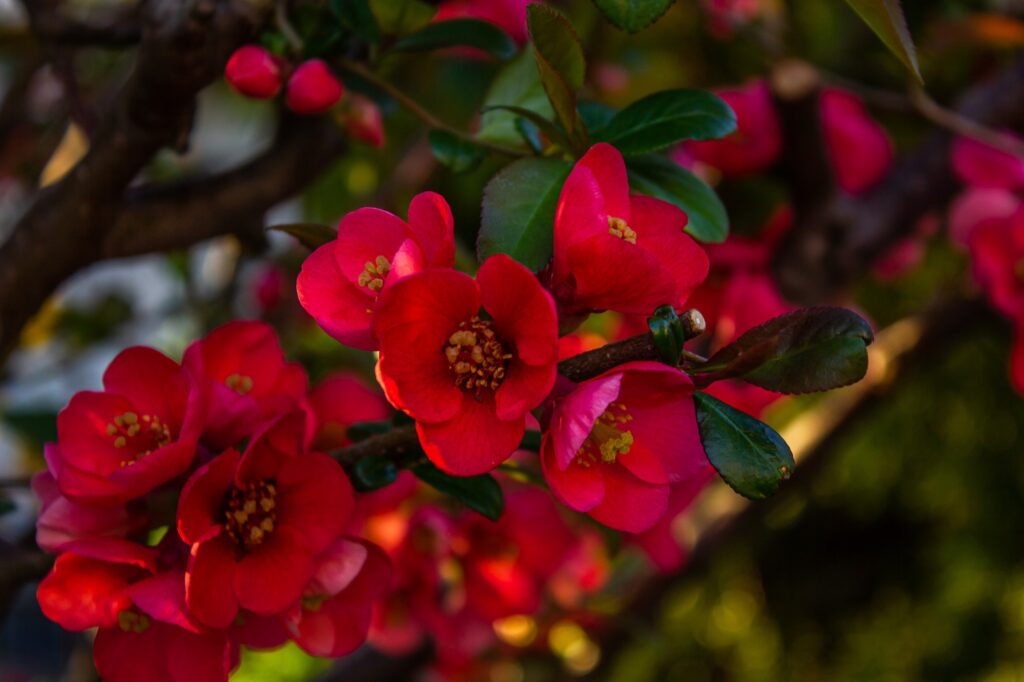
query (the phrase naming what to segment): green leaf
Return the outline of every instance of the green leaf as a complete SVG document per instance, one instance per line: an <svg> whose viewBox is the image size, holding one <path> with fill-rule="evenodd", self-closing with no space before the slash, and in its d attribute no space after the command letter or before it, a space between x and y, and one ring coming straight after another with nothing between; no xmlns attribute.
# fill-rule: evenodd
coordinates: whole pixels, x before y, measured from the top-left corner
<svg viewBox="0 0 1024 682"><path fill-rule="evenodd" d="M797 394L834 389L857 382L865 375L868 366L867 347L873 340L873 334L869 324L857 314L845 308L823 306L803 309L777 317L749 330L732 343L721 349L693 374L697 385L705 385L722 378L739 377L750 383L778 392Z"/></svg>
<svg viewBox="0 0 1024 682"><path fill-rule="evenodd" d="M57 441L56 413L49 411L20 411L18 412L10 412L3 416L3 422L12 429L31 441L40 446L47 442Z"/></svg>
<svg viewBox="0 0 1024 682"><path fill-rule="evenodd" d="M461 138L445 130L434 129L429 134L429 139L434 156L440 163L455 173L461 173L469 171L476 167L485 155L483 148L467 140Z"/></svg>
<svg viewBox="0 0 1024 682"><path fill-rule="evenodd" d="M555 115L542 85L532 50L523 50L520 54L508 63L497 75L487 92L482 108L481 126L477 136L481 140L511 145L516 145L522 143L514 122L520 117L503 108L513 107L532 111L549 121Z"/></svg>
<svg viewBox="0 0 1024 682"><path fill-rule="evenodd" d="M492 108L507 111L514 114L522 119L528 120L556 144L560 144L564 146L568 143L563 132L552 122L539 114L531 110L515 106L498 105Z"/></svg>
<svg viewBox="0 0 1024 682"><path fill-rule="evenodd" d="M651 24L663 15L669 8L675 0L592 0L595 4L612 24L618 28L632 33Z"/></svg>
<svg viewBox="0 0 1024 682"><path fill-rule="evenodd" d="M476 48L487 52L501 59L508 59L515 55L518 50L516 43L508 34L492 23L475 19L454 19L430 24L420 30L401 39L393 45L393 50L401 52L414 52L461 46Z"/></svg>
<svg viewBox="0 0 1024 682"><path fill-rule="evenodd" d="M899 0L847 0L847 2L861 18L876 34L886 46L904 65L914 76L919 83L923 83L914 44L906 24L905 18Z"/></svg>
<svg viewBox="0 0 1024 682"><path fill-rule="evenodd" d="M505 253L535 271L546 266L552 255L554 214L561 189L570 169L568 162L557 159L528 158L519 160L509 165L493 177L484 190L481 227L477 247L478 256L481 261L494 254Z"/></svg>
<svg viewBox="0 0 1024 682"><path fill-rule="evenodd" d="M655 345L663 362L674 367L678 366L686 338L681 322L672 306L666 305L658 308L652 316L648 317L648 327L653 337Z"/></svg>
<svg viewBox="0 0 1024 682"><path fill-rule="evenodd" d="M370 7L368 0L330 0L330 9L345 28L362 37L371 43L376 43L380 38L380 31L375 17Z"/></svg>
<svg viewBox="0 0 1024 682"><path fill-rule="evenodd" d="M471 509L494 521L499 519L504 509L504 500L502 491L496 480L489 474L467 477L457 477L447 474L430 463L423 463L411 469L417 477L437 490L458 500Z"/></svg>
<svg viewBox="0 0 1024 682"><path fill-rule="evenodd" d="M794 465L792 452L781 436L766 424L704 393L696 392L694 398L700 437L709 460L721 476L732 489L744 497L755 500L765 499L775 493L781 482L790 478Z"/></svg>
<svg viewBox="0 0 1024 682"><path fill-rule="evenodd" d="M586 66L583 50L573 26L565 16L549 6L540 4L530 4L527 8L527 21L541 82L558 118L577 151L581 151L588 146L585 127L576 108L576 93L582 87Z"/></svg>
<svg viewBox="0 0 1024 682"><path fill-rule="evenodd" d="M684 210L688 216L686 231L698 240L709 243L719 243L725 240L729 232L729 220L724 206L714 190L694 174L665 157L653 155L627 159L631 186L635 191L667 201Z"/></svg>
<svg viewBox="0 0 1024 682"><path fill-rule="evenodd" d="M604 128L616 116L617 110L603 103L594 101L580 101L577 107L581 117L588 130L594 135L598 131Z"/></svg>
<svg viewBox="0 0 1024 682"><path fill-rule="evenodd" d="M367 492L379 489L396 482L399 471L395 464L391 461L382 457L369 457L358 460L353 466L347 469L354 487L358 492Z"/></svg>
<svg viewBox="0 0 1024 682"><path fill-rule="evenodd" d="M293 223L270 226L266 229L273 231L283 232L295 238L303 245L312 251L334 240L337 236L336 230L322 224L314 223Z"/></svg>
<svg viewBox="0 0 1024 682"><path fill-rule="evenodd" d="M722 138L736 130L736 116L732 109L720 98L709 92L697 90L677 89L658 92L638 100L621 111L594 137L595 141L609 142L625 155L642 154L660 150L686 139L703 140Z"/></svg>
<svg viewBox="0 0 1024 682"><path fill-rule="evenodd" d="M430 22L437 9L422 0L370 0L370 7L382 32L400 36L415 32Z"/></svg>

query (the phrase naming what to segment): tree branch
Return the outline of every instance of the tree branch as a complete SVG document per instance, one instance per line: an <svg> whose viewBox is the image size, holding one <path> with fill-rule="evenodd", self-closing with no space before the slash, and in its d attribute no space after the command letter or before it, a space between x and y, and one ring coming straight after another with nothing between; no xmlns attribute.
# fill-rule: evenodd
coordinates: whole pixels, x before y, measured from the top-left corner
<svg viewBox="0 0 1024 682"><path fill-rule="evenodd" d="M116 11L100 22L88 21L68 14L62 10L62 3L51 0L23 0L24 5L29 17L31 33L40 41L71 47L100 46L114 48L128 47L139 43L142 37L142 3L138 2Z"/></svg>

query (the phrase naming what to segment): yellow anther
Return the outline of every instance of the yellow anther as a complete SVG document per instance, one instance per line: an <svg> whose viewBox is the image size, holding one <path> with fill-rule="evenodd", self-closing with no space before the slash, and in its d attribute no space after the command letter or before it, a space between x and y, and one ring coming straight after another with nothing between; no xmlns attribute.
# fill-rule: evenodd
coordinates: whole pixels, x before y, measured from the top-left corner
<svg viewBox="0 0 1024 682"><path fill-rule="evenodd" d="M251 377L236 373L227 377L224 381L225 385L240 395L244 395L248 393L252 390L254 383Z"/></svg>
<svg viewBox="0 0 1024 682"><path fill-rule="evenodd" d="M125 447L127 443L125 436L118 436L114 441L114 446L119 449Z"/></svg>
<svg viewBox="0 0 1024 682"><path fill-rule="evenodd" d="M391 264L385 256L379 254L373 262L369 261L365 262L363 272L358 276L357 281L358 285L365 287L376 293L380 291L384 285L384 281L391 268Z"/></svg>
<svg viewBox="0 0 1024 682"><path fill-rule="evenodd" d="M637 240L637 234L623 219L611 216L608 216L608 223L609 227L608 230L609 234L632 244L636 244Z"/></svg>

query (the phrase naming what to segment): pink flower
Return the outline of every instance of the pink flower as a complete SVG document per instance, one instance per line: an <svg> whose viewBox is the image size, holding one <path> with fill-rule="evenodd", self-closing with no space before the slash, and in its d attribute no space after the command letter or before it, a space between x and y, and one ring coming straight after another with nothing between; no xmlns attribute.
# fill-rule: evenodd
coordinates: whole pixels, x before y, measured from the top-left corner
<svg viewBox="0 0 1024 682"><path fill-rule="evenodd" d="M978 225L991 219L1006 219L1016 212L1022 203L1021 199L1009 190L996 188L982 189L970 187L963 192L951 204L949 212L949 230L951 241L960 247L967 248L973 231Z"/></svg>
<svg viewBox="0 0 1024 682"><path fill-rule="evenodd" d="M689 294L708 274L707 254L683 230L687 222L686 214L667 202L644 196L630 196L625 164L620 153L611 145L601 143L594 146L579 160L563 186L555 216L552 273L552 289L561 306L570 313L609 309L627 313L649 314L660 305L682 306Z"/></svg>
<svg viewBox="0 0 1024 682"><path fill-rule="evenodd" d="M740 87L722 89L715 92L737 113L737 131L722 140L688 142L684 145L699 161L714 167L727 176L737 177L756 173L773 165L780 156L782 149L782 135L769 88L765 80L757 80Z"/></svg>
<svg viewBox="0 0 1024 682"><path fill-rule="evenodd" d="M310 59L299 65L289 78L286 99L286 103L295 113L309 115L320 114L332 108L340 99L344 91L342 84L322 59Z"/></svg>
<svg viewBox="0 0 1024 682"><path fill-rule="evenodd" d="M687 548L684 543L685 538L680 537L679 524L694 501L714 477L715 471L709 463L700 473L681 483L671 486L667 512L650 529L631 537L632 542L643 551L661 573L673 573L683 566L687 558Z"/></svg>
<svg viewBox="0 0 1024 682"><path fill-rule="evenodd" d="M522 45L526 43L528 39L526 23L526 6L529 0L443 0L440 4L434 18L434 22L460 18L472 18L487 21L496 25L510 35L518 44Z"/></svg>
<svg viewBox="0 0 1024 682"><path fill-rule="evenodd" d="M194 390L188 375L177 363L151 348L134 347L122 351L111 363L103 376L104 392L83 391L76 394L57 417L58 442L46 447L47 464L62 494L71 500L92 505L116 506L143 495L185 472L193 461L203 417L199 391Z"/></svg>
<svg viewBox="0 0 1024 682"><path fill-rule="evenodd" d="M859 194L869 189L881 180L891 165L893 157L893 146L885 130L870 116L861 100L854 94L829 87L822 92L820 101L823 132L838 184L844 190L852 194Z"/></svg>
<svg viewBox="0 0 1024 682"><path fill-rule="evenodd" d="M977 226L971 234L969 243L974 277L996 309L1012 319L1021 319L1024 315L1024 203L1008 218L996 218L990 219Z"/></svg>
<svg viewBox="0 0 1024 682"><path fill-rule="evenodd" d="M962 182L973 187L987 189L1024 190L1024 158L1018 157L973 139L959 137L954 141L952 151L952 162L954 170ZM1020 140L1020 136L1006 132L1011 139Z"/></svg>
<svg viewBox="0 0 1024 682"><path fill-rule="evenodd" d="M409 276L390 286L381 297L373 326L380 343L378 378L390 402L417 421L417 434L427 456L440 468L457 475L472 475L489 471L509 457L519 444L525 432L526 415L546 398L555 381L557 354L557 317L552 299L531 272L505 255L490 257L479 269L476 280L453 270L432 270Z"/></svg>
<svg viewBox="0 0 1024 682"><path fill-rule="evenodd" d="M223 628L233 623L241 607L258 615L278 614L297 602L316 571L317 557L338 538L352 509L352 489L340 465L323 454L302 451L305 421L303 412L293 412L276 420L254 438L242 456L230 449L198 469L184 486L178 505L178 533L191 547L186 583L186 598L190 611L202 624Z"/></svg>
<svg viewBox="0 0 1024 682"><path fill-rule="evenodd" d="M326 332L343 344L366 350L377 350L377 341L372 334L371 325L378 298L385 289L401 278L428 268L447 268L454 264L454 229L451 211L444 198L432 191L415 196L410 204L408 224L389 212L374 208L362 208L347 214L339 223L337 240L317 249L306 260L297 281L299 302Z"/></svg>
<svg viewBox="0 0 1024 682"><path fill-rule="evenodd" d="M287 626L297 644L310 655L336 657L351 653L365 641L370 627L374 602L386 593L390 580L391 567L387 556L377 547L364 541L342 538L337 541L318 557L314 576L303 592L300 608L287 618Z"/></svg>
<svg viewBox="0 0 1024 682"><path fill-rule="evenodd" d="M134 503L123 506L89 506L75 502L62 495L52 474L45 470L34 474L31 482L33 491L42 505L37 519L36 540L38 546L46 552L56 553L72 541L90 537L107 537L124 538L142 530L146 524L146 516Z"/></svg>
<svg viewBox="0 0 1024 682"><path fill-rule="evenodd" d="M207 414L207 421L202 440L214 450L230 447L249 436L268 419L295 407L306 393L307 381L305 371L299 364L287 362L273 329L265 323L253 321L234 321L218 327L206 337L191 344L185 351L182 363L204 392Z"/></svg>
<svg viewBox="0 0 1024 682"><path fill-rule="evenodd" d="M318 451L327 451L346 446L351 442L347 434L348 428L355 423L387 419L392 413L383 395L377 390L373 390L354 374L346 372L340 372L327 378L310 391L306 399L306 405L314 420L311 447Z"/></svg>
<svg viewBox="0 0 1024 682"><path fill-rule="evenodd" d="M346 132L356 139L377 148L383 147L385 140L385 135L381 111L378 105L368 97L357 94L351 94L344 108L343 119Z"/></svg>
<svg viewBox="0 0 1024 682"><path fill-rule="evenodd" d="M700 474L708 463L700 440L692 398L693 384L684 373L656 362L630 362L580 384L567 395L554 401L549 427L544 436L541 458L544 474L554 494L569 507L589 514L598 521L614 529L635 533L651 528L667 510L670 484L680 483Z"/></svg>

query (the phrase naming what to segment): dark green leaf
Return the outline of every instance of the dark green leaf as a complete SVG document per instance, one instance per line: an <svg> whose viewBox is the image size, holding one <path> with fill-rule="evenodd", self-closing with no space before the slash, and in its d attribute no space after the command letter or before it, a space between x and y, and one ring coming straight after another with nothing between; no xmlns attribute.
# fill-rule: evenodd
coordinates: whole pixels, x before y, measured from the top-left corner
<svg viewBox="0 0 1024 682"><path fill-rule="evenodd" d="M517 130L535 154L540 154L545 147L539 127L525 118L517 118L515 121L515 126Z"/></svg>
<svg viewBox="0 0 1024 682"><path fill-rule="evenodd" d="M569 162L556 159L528 158L512 163L493 177L484 190L481 228L478 239L477 252L481 261L494 254L505 253L535 271L545 267L552 256L554 215L562 185L570 170Z"/></svg>
<svg viewBox="0 0 1024 682"><path fill-rule="evenodd" d="M352 466L348 470L354 488L360 492L370 492L394 483L398 476L398 469L392 461L382 457L368 457L359 460Z"/></svg>
<svg viewBox="0 0 1024 682"><path fill-rule="evenodd" d="M780 483L790 477L794 466L792 452L781 436L766 424L704 393L696 392L694 398L699 432L708 459L728 485L741 495L750 499L758 500L767 498L777 490Z"/></svg>
<svg viewBox="0 0 1024 682"><path fill-rule="evenodd" d="M712 243L724 242L729 232L729 221L725 208L713 189L691 172L663 156L647 156L627 159L630 176L631 187L638 192L652 196L674 204L684 210L688 216L687 232L700 241Z"/></svg>
<svg viewBox="0 0 1024 682"><path fill-rule="evenodd" d="M455 173L462 173L471 170L477 166L485 155L484 149L470 141L461 138L445 130L432 130L429 134L429 139L434 156L440 163Z"/></svg>
<svg viewBox="0 0 1024 682"><path fill-rule="evenodd" d="M380 31L373 13L370 8L368 0L330 0L330 8L343 26L371 43L376 43L380 37Z"/></svg>
<svg viewBox="0 0 1024 682"><path fill-rule="evenodd" d="M439 491L458 500L471 509L494 521L499 520L504 508L504 500L502 491L496 480L489 474L467 477L457 477L447 474L430 463L423 463L411 469L418 478Z"/></svg>
<svg viewBox="0 0 1024 682"><path fill-rule="evenodd" d="M266 228L270 230L283 232L294 237L302 244L312 251L334 240L337 236L337 231L325 225L314 223L294 223L276 225Z"/></svg>
<svg viewBox="0 0 1024 682"><path fill-rule="evenodd" d="M425 51L460 46L476 48L487 52L502 59L508 59L515 55L518 50L516 43L509 35L492 23L475 19L453 19L429 24L424 28L397 41L392 48L396 51L405 52Z"/></svg>
<svg viewBox="0 0 1024 682"><path fill-rule="evenodd" d="M39 446L45 443L57 440L56 419L56 413L48 411L26 411L24 412L10 412L3 416L4 423L12 429Z"/></svg>
<svg viewBox="0 0 1024 682"><path fill-rule="evenodd" d="M653 315L648 318L648 327L653 337L655 345L663 362L674 367L678 365L685 341L685 335L682 324L675 311L671 305L666 305L658 308Z"/></svg>
<svg viewBox="0 0 1024 682"><path fill-rule="evenodd" d="M421 0L369 0L371 9L382 32L395 35L402 36L416 31L429 23L436 12L436 8Z"/></svg>
<svg viewBox="0 0 1024 682"><path fill-rule="evenodd" d="M515 127L515 122L520 116L497 107L516 107L532 111L549 121L555 115L542 85L532 50L524 50L501 70L492 83L484 100L481 124L477 137L482 140L511 145L521 144L520 136Z"/></svg>
<svg viewBox="0 0 1024 682"><path fill-rule="evenodd" d="M582 87L586 66L583 50L573 26L564 15L549 6L540 4L530 4L527 8L527 20L541 82L562 125L578 152L587 146L585 129L576 107L576 93Z"/></svg>
<svg viewBox="0 0 1024 682"><path fill-rule="evenodd" d="M618 28L632 33L651 24L663 15L669 8L675 0L593 0L594 4L598 7L610 22Z"/></svg>
<svg viewBox="0 0 1024 682"><path fill-rule="evenodd" d="M568 144L564 133L552 122L534 111L516 106L498 105L484 111L495 109L508 111L523 119L530 121L533 124L551 141L564 147Z"/></svg>
<svg viewBox="0 0 1024 682"><path fill-rule="evenodd" d="M395 427L390 420L383 420L381 421L375 421L357 422L350 425L346 430L346 434L351 441L358 442L373 436L389 432Z"/></svg>
<svg viewBox="0 0 1024 682"><path fill-rule="evenodd" d="M605 104L594 101L583 101L578 103L578 110L583 121L589 131L594 135L606 126L616 116L617 110Z"/></svg>
<svg viewBox="0 0 1024 682"><path fill-rule="evenodd" d="M642 154L660 150L686 139L701 140L716 139L734 132L736 128L736 116L732 109L720 98L709 92L697 90L676 89L658 92L638 100L615 115L613 119L594 136L595 141L604 141L610 143L626 155Z"/></svg>
<svg viewBox="0 0 1024 682"><path fill-rule="evenodd" d="M847 0L847 2L876 34L888 48L914 76L918 82L923 82L913 41L906 24L905 18L899 0Z"/></svg>
<svg viewBox="0 0 1024 682"><path fill-rule="evenodd" d="M697 369L694 378L699 385L706 385L721 378L740 377L746 381L770 390L794 394L828 390L855 383L863 377L867 369L867 347L873 340L873 334L869 324L857 314L845 308L833 307L814 307L799 310L775 318L748 331L710 358L707 364Z"/></svg>

